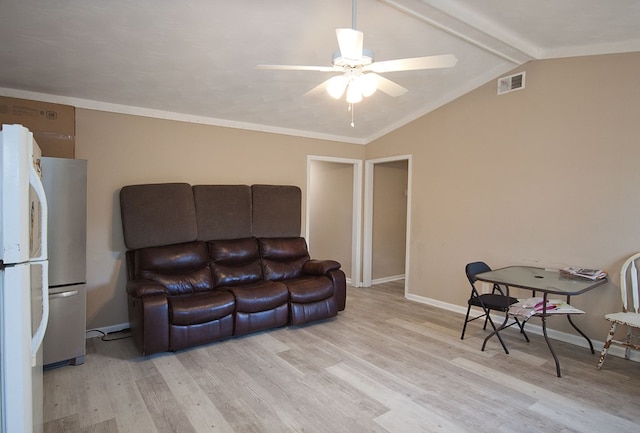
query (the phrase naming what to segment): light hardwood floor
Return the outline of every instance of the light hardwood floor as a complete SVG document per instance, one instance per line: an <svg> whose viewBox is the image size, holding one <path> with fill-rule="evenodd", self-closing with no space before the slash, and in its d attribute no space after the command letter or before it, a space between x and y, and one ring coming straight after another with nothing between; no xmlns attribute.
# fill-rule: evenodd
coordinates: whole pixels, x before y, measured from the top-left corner
<svg viewBox="0 0 640 433"><path fill-rule="evenodd" d="M285 327L179 352L139 357L130 339L114 341L88 340L85 365L59 368L45 372L45 432L88 433L234 432L238 433L331 432L415 433L420 432L640 432L640 364L609 356L600 372L596 370L597 356L582 348L555 341L564 376L557 379L553 362L542 337L533 334L528 345L514 328L503 333L512 353L505 355L497 341L491 341L485 353L479 350L485 334L478 320L470 324L464 341L459 340L463 316L403 299L401 281L362 289L349 287L347 309L336 318L302 327Z"/></svg>

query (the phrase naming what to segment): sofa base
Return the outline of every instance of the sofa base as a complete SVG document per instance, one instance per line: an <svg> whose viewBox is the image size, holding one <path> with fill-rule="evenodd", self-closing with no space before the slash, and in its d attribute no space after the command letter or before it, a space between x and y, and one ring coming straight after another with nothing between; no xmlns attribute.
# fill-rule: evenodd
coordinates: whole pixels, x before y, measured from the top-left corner
<svg viewBox="0 0 640 433"><path fill-rule="evenodd" d="M289 319L288 303L267 311L256 312L252 313L236 312L235 329L234 335L242 335L267 329L274 328L286 325Z"/></svg>
<svg viewBox="0 0 640 433"><path fill-rule="evenodd" d="M233 336L233 313L227 316L207 323L186 326L174 325L170 325L169 330L169 351L175 351L220 340Z"/></svg>
<svg viewBox="0 0 640 433"><path fill-rule="evenodd" d="M337 307L335 298L332 297L324 300L311 303L302 304L296 303L291 303L290 307L291 309L291 325L301 325L336 316L337 314Z"/></svg>

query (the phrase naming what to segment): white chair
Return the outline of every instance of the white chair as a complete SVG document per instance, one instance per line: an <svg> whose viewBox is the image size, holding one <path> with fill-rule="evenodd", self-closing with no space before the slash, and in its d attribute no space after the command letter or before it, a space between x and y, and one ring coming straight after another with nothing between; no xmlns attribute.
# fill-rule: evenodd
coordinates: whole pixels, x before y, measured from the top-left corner
<svg viewBox="0 0 640 433"><path fill-rule="evenodd" d="M640 258L640 252L626 260L621 269L620 283L623 311L616 313L608 314L604 317L612 323L611 328L606 340L597 365L597 369L601 368L611 344L613 343L625 347L625 358L629 359L631 349L640 350L640 344L638 344L636 339L640 336L632 332L634 328L640 329L640 290L638 284L638 269L635 264ZM620 341L613 338L619 324L627 326L627 336L625 341ZM631 300L633 304L633 309L629 308L629 301Z"/></svg>

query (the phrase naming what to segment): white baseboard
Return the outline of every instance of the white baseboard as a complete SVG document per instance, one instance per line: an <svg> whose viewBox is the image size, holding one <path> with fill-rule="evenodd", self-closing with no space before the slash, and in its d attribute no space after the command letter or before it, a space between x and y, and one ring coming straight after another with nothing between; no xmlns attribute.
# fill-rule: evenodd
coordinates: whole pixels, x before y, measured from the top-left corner
<svg viewBox="0 0 640 433"><path fill-rule="evenodd" d="M407 294L405 299L450 311L465 316L467 307L448 303L429 298L411 294ZM588 348L588 344L582 336L554 330L548 328L547 333L550 338L571 344L581 347ZM86 331L86 338L91 338L121 331L130 327L128 322L104 327L91 329ZM621 347L612 345L609 351L609 355L625 358L625 350ZM541 326L530 323L528 323L526 327L527 332L539 335L543 335ZM604 342L592 339L592 342L597 353L603 349ZM630 360L640 363L640 351L631 351ZM403 275L398 277L389 277L383 281L376 280L375 284L392 281L404 278ZM496 317L496 321L500 321L500 317Z"/></svg>
<svg viewBox="0 0 640 433"><path fill-rule="evenodd" d="M108 334L121 331L130 328L128 321L127 323L123 323L104 327L88 329L86 332L86 339L103 336Z"/></svg>
<svg viewBox="0 0 640 433"><path fill-rule="evenodd" d="M405 297L409 300L421 303L457 313L462 315L466 314L467 307L443 302L435 299L409 294ZM572 334L547 328L547 334L550 338L585 348L589 347L587 342L583 337L578 334ZM612 345L609 350L608 355L624 358L625 354L624 348ZM527 323L526 328L526 332L534 334L543 335L542 329L541 325ZM604 342L592 339L594 350L598 353L603 349ZM640 362L640 351L631 351L630 360ZM496 317L495 320L500 321L505 317ZM463 318L461 318L461 328L462 326Z"/></svg>
<svg viewBox="0 0 640 433"><path fill-rule="evenodd" d="M372 285L381 284L404 279L406 275L402 274L401 275L391 276L382 278L374 279L371 281Z"/></svg>

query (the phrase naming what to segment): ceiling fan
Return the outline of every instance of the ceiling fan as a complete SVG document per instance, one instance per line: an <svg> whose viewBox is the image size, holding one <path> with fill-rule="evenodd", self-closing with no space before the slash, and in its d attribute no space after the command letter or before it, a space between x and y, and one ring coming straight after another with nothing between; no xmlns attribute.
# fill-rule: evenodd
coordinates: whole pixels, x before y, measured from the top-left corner
<svg viewBox="0 0 640 433"><path fill-rule="evenodd" d="M399 71L445 68L453 67L457 62L457 58L451 54L399 59L384 61L375 61L373 53L363 48L363 32L356 30L356 0L352 0L352 28L340 28L336 29L339 51L333 54L332 66L273 65L262 64L255 67L262 69L281 70L296 70L330 72L342 72L330 78L306 93L306 95L316 93L325 89L334 99L340 99L346 90L346 100L350 106L373 94L378 89L394 98L407 92L406 88L378 74Z"/></svg>

